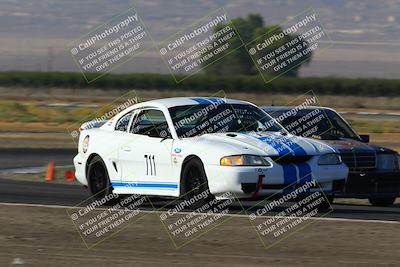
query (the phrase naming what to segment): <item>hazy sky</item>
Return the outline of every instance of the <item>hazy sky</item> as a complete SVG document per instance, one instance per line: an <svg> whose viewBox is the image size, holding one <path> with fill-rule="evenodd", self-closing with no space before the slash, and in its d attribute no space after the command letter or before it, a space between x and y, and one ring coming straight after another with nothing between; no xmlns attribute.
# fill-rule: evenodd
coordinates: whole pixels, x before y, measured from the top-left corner
<svg viewBox="0 0 400 267"><path fill-rule="evenodd" d="M400 0L366 0L352 1L340 0L336 1L324 0L305 1L289 0L263 1L259 0L227 1L223 0L203 1L173 0L164 1L156 0L142 0L138 1L118 0L114 1L98 0L79 1L43 0L26 1L20 0L0 0L0 70L57 70L78 71L67 49L67 44L130 7L135 7L148 29L149 33L155 41L159 42L221 6L225 8L231 18L248 15L250 13L261 13L266 24L278 24L310 7L316 10L322 23L334 42L331 48L314 57L312 64L301 71L302 76L333 76L398 78L400 70ZM156 51L150 51L120 67L114 72L168 72Z"/></svg>

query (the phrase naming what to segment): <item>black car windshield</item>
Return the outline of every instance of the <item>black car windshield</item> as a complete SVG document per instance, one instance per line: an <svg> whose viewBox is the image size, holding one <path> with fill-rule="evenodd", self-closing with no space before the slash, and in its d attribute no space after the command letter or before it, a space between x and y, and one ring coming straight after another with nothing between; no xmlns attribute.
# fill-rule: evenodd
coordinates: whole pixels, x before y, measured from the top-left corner
<svg viewBox="0 0 400 267"><path fill-rule="evenodd" d="M359 141L359 137L353 129L335 112L331 110L327 109L320 109L320 113L323 114L325 118L318 121L312 126L316 126L317 131L312 135L319 135L325 139L346 138L354 139ZM298 110L296 115L284 116L280 116L292 109L266 109L267 113L269 113L273 117L277 119L282 126L287 128L289 125L293 125L293 123L301 121L301 117L302 118L311 112L318 109L306 109ZM278 117L282 118L284 119L278 119Z"/></svg>
<svg viewBox="0 0 400 267"><path fill-rule="evenodd" d="M174 126L175 129L179 138L181 138L197 136L208 133L229 132L269 131L285 131L273 118L258 108L254 106L246 104L225 104L203 104L179 106L170 108L169 109Z"/></svg>

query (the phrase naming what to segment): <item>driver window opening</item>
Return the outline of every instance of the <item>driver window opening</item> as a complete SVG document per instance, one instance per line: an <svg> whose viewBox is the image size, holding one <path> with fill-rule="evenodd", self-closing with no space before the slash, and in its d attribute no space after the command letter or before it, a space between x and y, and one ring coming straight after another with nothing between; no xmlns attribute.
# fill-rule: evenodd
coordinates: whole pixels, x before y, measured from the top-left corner
<svg viewBox="0 0 400 267"><path fill-rule="evenodd" d="M135 134L146 135L150 137L167 138L171 136L166 119L162 111L154 109L141 110L134 119L131 127L130 132Z"/></svg>

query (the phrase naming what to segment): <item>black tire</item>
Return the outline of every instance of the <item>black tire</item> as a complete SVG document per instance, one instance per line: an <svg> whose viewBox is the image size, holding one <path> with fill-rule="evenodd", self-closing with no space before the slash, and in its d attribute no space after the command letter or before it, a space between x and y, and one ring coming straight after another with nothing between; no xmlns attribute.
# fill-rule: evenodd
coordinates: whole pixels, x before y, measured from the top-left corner
<svg viewBox="0 0 400 267"><path fill-rule="evenodd" d="M215 198L209 191L208 180L205 172L204 167L200 159L196 158L193 158L186 163L182 172L182 188L183 188L182 192L184 195L184 199L189 201L200 194L204 192L208 192L206 197L203 197L199 200L194 202L189 208L195 209L199 208Z"/></svg>
<svg viewBox="0 0 400 267"><path fill-rule="evenodd" d="M90 192L95 199L101 199L110 194L112 194L113 189L110 182L108 173L105 164L100 156L95 156L90 162L88 168L88 185Z"/></svg>
<svg viewBox="0 0 400 267"><path fill-rule="evenodd" d="M386 207L391 206L394 204L396 197L386 197L382 198L369 198L369 202L374 206Z"/></svg>
<svg viewBox="0 0 400 267"><path fill-rule="evenodd" d="M334 198L333 196L327 195L329 196L324 197L325 202L324 200L318 207L318 210L321 211L326 211L330 209L331 209L331 204L333 204Z"/></svg>

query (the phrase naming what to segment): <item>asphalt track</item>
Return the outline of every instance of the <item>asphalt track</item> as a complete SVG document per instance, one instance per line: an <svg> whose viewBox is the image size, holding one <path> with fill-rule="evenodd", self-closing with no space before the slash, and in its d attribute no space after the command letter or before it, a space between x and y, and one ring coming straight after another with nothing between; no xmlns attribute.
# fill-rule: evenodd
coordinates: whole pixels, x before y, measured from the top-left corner
<svg viewBox="0 0 400 267"><path fill-rule="evenodd" d="M33 182L9 180L2 178L0 181L0 202L7 203L24 203L50 205L75 206L90 197L87 190L83 186L73 185L58 184L39 182ZM337 205L333 205L333 211L325 217L333 218L372 220L400 221L400 206L388 207L377 207L357 205L348 205L341 204ZM158 198L156 199L151 199L152 203L156 209L168 209L168 204L172 201L166 199L162 200ZM241 203L246 210L256 210L262 206L255 206L256 202L245 201ZM231 213L239 213L243 211L242 206L238 203L234 203L231 209ZM144 206L144 210L154 210L150 203ZM269 213L265 215L272 215L275 213ZM279 213L279 209L274 211Z"/></svg>
<svg viewBox="0 0 400 267"><path fill-rule="evenodd" d="M88 190L81 186L39 182L17 181L7 179L7 174L3 171L15 168L20 168L40 166L45 166L50 161L54 161L56 165L72 165L72 159L76 152L74 149L0 149L0 173L3 172L0 176L0 202L7 203L21 203L51 205L74 206L78 204L89 197ZM389 220L400 221L400 206L388 207L377 207L357 205L333 205L333 212L327 215L327 217L351 219L380 220ZM168 204L171 200L150 199L156 209L161 208ZM246 201L241 203L246 210L256 209L255 202ZM239 203L233 203L232 212L240 213L243 209ZM150 203L147 208L152 209Z"/></svg>
<svg viewBox="0 0 400 267"><path fill-rule="evenodd" d="M63 165L72 165L72 159L77 153L76 149L54 149L22 148L5 148L0 150L0 170L16 168L29 167L46 166L49 161L54 161L56 166Z"/></svg>
<svg viewBox="0 0 400 267"><path fill-rule="evenodd" d="M207 234L192 240L182 248L176 249L161 224L158 216L144 216L140 223L133 223L91 250L86 248L66 212L69 207L78 205L90 196L87 189L80 185L22 181L7 179L10 169L45 166L49 160L54 160L56 165L70 165L75 150L46 149L28 151L11 149L0 151L0 216L2 220L0 235L0 266L13 266L18 263L28 266L66 266L96 266L100 267L117 266L224 266L228 267L241 266L377 266L398 266L400 211L400 205L388 208L356 205L333 205L333 211L322 218L314 216L312 225L299 229L299 233L292 235L283 242L278 242L267 249L260 241L243 212L243 208L250 211L260 208L255 202L234 203L229 208L231 218ZM150 198L151 202L141 206L142 213L152 213L171 208L171 199ZM263 216L271 216L284 209L281 207Z"/></svg>

